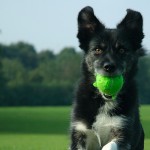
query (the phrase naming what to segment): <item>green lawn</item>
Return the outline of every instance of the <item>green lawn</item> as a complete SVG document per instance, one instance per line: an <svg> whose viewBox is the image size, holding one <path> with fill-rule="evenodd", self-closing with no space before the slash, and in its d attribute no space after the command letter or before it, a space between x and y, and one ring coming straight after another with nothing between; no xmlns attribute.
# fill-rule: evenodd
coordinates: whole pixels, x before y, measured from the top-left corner
<svg viewBox="0 0 150 150"><path fill-rule="evenodd" d="M69 128L70 112L70 108L68 107L13 107L11 108L0 108L0 150L66 150L69 143ZM150 110L150 106L142 106L141 109L141 117L144 128L146 135L145 146L145 150L149 150L150 148L150 116L149 118Z"/></svg>

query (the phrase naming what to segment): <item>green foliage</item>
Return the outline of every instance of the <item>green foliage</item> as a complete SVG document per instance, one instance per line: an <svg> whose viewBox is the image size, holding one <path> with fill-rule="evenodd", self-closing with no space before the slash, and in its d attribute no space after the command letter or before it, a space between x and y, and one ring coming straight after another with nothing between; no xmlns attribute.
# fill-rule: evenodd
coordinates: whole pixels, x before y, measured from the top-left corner
<svg viewBox="0 0 150 150"><path fill-rule="evenodd" d="M2 66L4 66L3 69L3 74L7 80L8 87L9 86L17 86L22 85L26 83L28 79L27 80L28 76L26 70L21 62L17 59L13 59L13 60L7 58L3 58L5 59L2 59Z"/></svg>
<svg viewBox="0 0 150 150"><path fill-rule="evenodd" d="M40 54L39 52L37 56L38 58L39 63L47 62L47 61L55 59L55 56L52 51L48 50L44 50L40 52Z"/></svg>
<svg viewBox="0 0 150 150"><path fill-rule="evenodd" d="M22 42L18 42L18 43L7 45L0 44L0 102L0 106L12 106L27 105L31 106L36 105L69 105L72 103L74 87L75 87L77 82L81 75L80 71L80 67L82 55L82 53L77 52L73 47L67 47L61 50L59 54L54 54L52 51L47 49L37 53L34 47L30 44ZM142 58L139 64L140 69L138 74L137 79L139 83L140 99L141 103L150 103L149 99L150 95L150 67L149 69L150 63L150 54L146 57Z"/></svg>
<svg viewBox="0 0 150 150"><path fill-rule="evenodd" d="M5 85L7 88L7 95L6 92L1 93L5 101L0 101L0 106L9 106L30 105L30 106L37 105L67 105L71 104L73 92L73 89L80 75L80 70L79 72L81 58L81 54L76 52L74 48L64 48L59 54L55 54L49 50L44 50L38 53L35 50L33 46L27 43L21 42L17 42L19 43L8 45L0 45L1 54L2 58L1 60L2 64L2 72L0 77L4 76L6 79ZM2 84L3 79L0 79Z"/></svg>
<svg viewBox="0 0 150 150"><path fill-rule="evenodd" d="M25 68L31 69L36 67L37 65L37 54L33 46L29 44L22 42L17 42L19 43L8 45L10 46L6 46L1 44L0 47L0 48L2 52L2 58L7 58L12 60L13 59L17 59L23 64Z"/></svg>
<svg viewBox="0 0 150 150"><path fill-rule="evenodd" d="M145 103L150 104L150 91L149 93L150 89L150 66L149 68L150 64L150 55L148 55L144 57L140 60L139 65L139 70L137 78L139 91L140 97L140 101L141 103Z"/></svg>
<svg viewBox="0 0 150 150"><path fill-rule="evenodd" d="M3 70L2 65L2 61L1 63L2 57L2 53L1 44L0 47L0 100L2 104L5 100L5 93L7 93L6 84L6 80L4 76L3 72L2 68Z"/></svg>

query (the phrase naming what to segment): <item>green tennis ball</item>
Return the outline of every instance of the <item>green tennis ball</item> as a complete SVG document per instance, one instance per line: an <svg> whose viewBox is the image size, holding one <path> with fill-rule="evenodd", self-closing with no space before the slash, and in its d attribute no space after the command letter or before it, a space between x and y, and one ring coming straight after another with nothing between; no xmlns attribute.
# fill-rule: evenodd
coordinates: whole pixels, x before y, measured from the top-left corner
<svg viewBox="0 0 150 150"><path fill-rule="evenodd" d="M96 80L93 84L93 86L98 88L98 90L104 94L111 96L112 96L113 99L115 99L115 98L120 90L121 90L122 87L124 82L123 77L122 75L111 77L112 76L107 77L109 76L105 76L98 74L96 76Z"/></svg>

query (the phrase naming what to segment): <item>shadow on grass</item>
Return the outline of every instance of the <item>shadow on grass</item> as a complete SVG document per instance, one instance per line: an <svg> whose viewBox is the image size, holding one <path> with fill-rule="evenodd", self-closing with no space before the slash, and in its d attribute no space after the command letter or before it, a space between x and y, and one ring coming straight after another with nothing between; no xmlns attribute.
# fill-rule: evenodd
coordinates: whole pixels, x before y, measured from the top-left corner
<svg viewBox="0 0 150 150"><path fill-rule="evenodd" d="M31 133L38 134L68 134L69 130L70 110L68 107L64 108L50 108L46 107L48 108L11 108L1 109L0 107L0 133L20 133L33 134Z"/></svg>
<svg viewBox="0 0 150 150"><path fill-rule="evenodd" d="M25 123L18 122L17 124L15 123L8 124L4 124L0 122L0 133L26 133L30 134L28 133L41 134L67 134L65 133L69 132L69 124L68 122L58 121L49 122L47 121L44 121L40 122L23 122Z"/></svg>

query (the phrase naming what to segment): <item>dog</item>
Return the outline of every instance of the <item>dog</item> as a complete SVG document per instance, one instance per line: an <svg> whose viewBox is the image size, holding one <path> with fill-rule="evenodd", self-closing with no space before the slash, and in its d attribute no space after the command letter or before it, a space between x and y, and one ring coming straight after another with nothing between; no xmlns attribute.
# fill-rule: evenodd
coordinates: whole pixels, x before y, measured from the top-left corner
<svg viewBox="0 0 150 150"><path fill-rule="evenodd" d="M84 52L82 64L82 77L78 85L72 111L71 120L71 140L70 149L73 150L144 150L144 132L140 121L139 112L139 107L137 87L135 77L137 70L138 59L145 54L145 50L142 47L142 39L144 38L143 29L143 19L141 13L130 9L127 10L127 14L117 26L113 29L106 28L95 15L93 9L89 5L80 11L78 17L78 32L77 37L79 41L80 47ZM115 76L122 75L124 79L124 83L122 88L113 101L112 96L101 93L98 89L93 86L95 79L95 74L100 74L106 76Z"/></svg>

